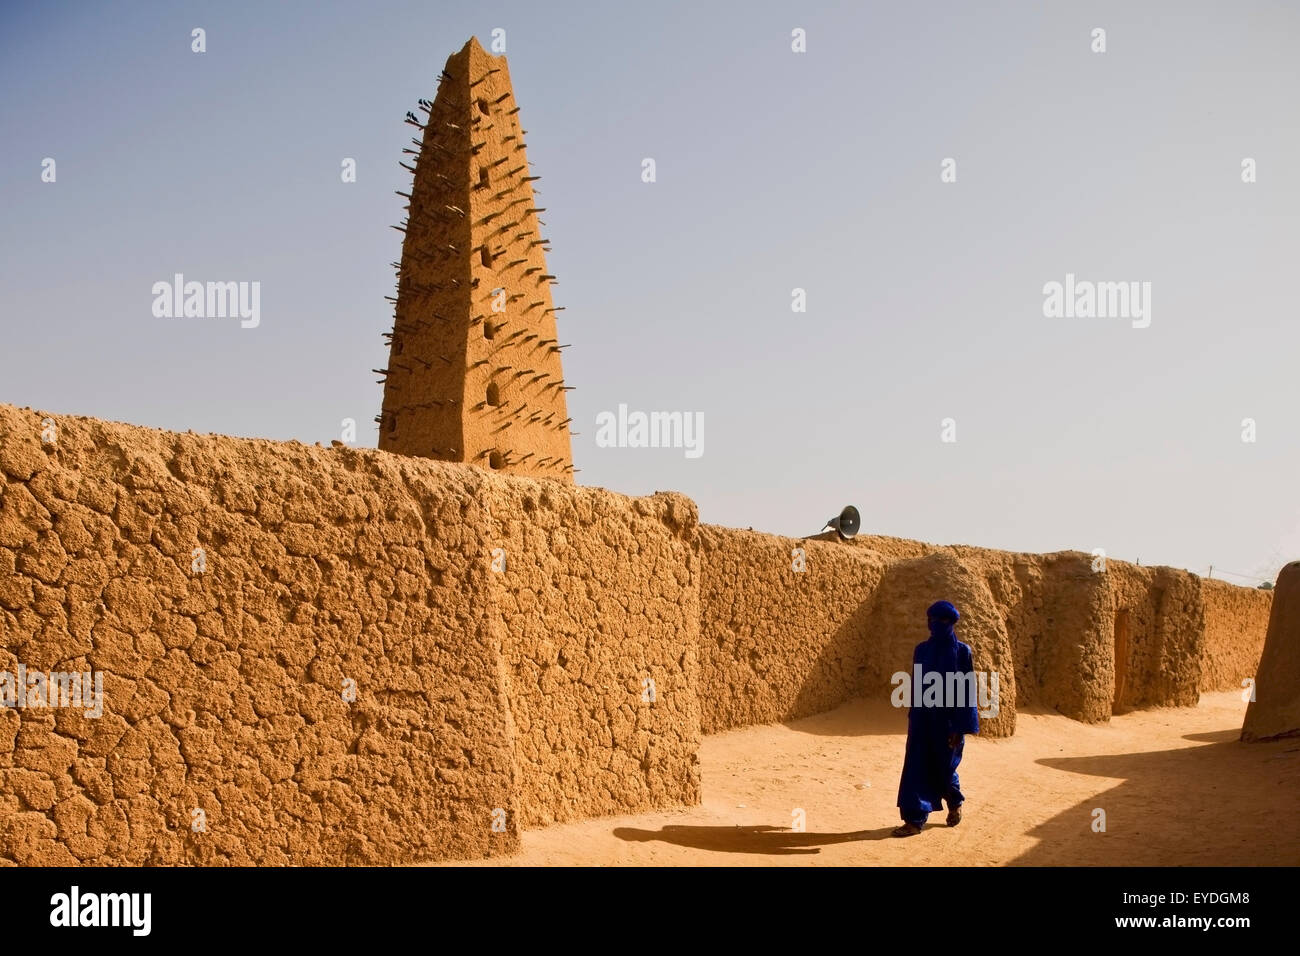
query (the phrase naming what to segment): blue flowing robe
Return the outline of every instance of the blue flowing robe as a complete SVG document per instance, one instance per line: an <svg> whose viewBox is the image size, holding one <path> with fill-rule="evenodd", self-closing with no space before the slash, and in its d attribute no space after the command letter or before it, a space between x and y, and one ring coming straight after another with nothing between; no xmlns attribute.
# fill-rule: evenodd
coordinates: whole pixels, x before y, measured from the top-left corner
<svg viewBox="0 0 1300 956"><path fill-rule="evenodd" d="M905 758L898 795L897 805L903 821L923 825L930 813L942 809L941 800L948 799L950 808L964 801L956 770L962 758L965 733L979 733L977 701L967 699L964 706L912 706L909 713ZM953 624L935 621L931 638L917 645L913 657L912 679L916 678L916 665L920 664L922 681L926 673L939 672L948 687L946 675L950 672L974 674L971 647L956 638ZM958 734L956 748L949 748L948 734Z"/></svg>

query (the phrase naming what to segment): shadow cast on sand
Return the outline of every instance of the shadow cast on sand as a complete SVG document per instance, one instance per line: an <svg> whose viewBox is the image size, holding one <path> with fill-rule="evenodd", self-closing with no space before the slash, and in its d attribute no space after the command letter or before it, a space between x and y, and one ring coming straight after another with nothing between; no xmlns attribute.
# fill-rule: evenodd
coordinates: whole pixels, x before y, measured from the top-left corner
<svg viewBox="0 0 1300 956"><path fill-rule="evenodd" d="M1226 730L1183 735L1183 739L1196 742L1207 743L1217 743L1234 742L1240 739L1241 731L1239 727Z"/></svg>
<svg viewBox="0 0 1300 956"><path fill-rule="evenodd" d="M1027 831L1039 843L1010 862L1014 865L1294 865L1300 863L1300 818L1295 813L1295 792L1300 783L1300 755L1271 744L1243 744L1235 740L1237 729L1189 735L1185 739L1211 741L1198 746L1139 753L1038 759L1037 765L1055 770L1118 779L1116 786L1098 793ZM1105 832L1093 831L1098 809L1105 812Z"/></svg>
<svg viewBox="0 0 1300 956"><path fill-rule="evenodd" d="M613 834L620 839L630 842L644 842L659 841L688 848L727 853L747 853L769 855L803 855L820 853L820 846L850 842L889 839L894 827L839 833L821 833L799 832L786 828L761 825L753 826L701 826L667 825L656 831L625 827L614 828Z"/></svg>
<svg viewBox="0 0 1300 956"><path fill-rule="evenodd" d="M830 711L802 718L782 720L782 724L791 730L816 736L835 736L844 737L905 735L907 731L907 709L893 708L887 701L873 700L857 697L849 700Z"/></svg>

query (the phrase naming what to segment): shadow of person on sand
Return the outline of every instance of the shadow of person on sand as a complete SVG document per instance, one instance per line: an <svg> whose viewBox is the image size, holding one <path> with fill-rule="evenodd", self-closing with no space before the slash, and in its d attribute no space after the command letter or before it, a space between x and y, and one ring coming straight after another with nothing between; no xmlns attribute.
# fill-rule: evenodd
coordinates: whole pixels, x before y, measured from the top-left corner
<svg viewBox="0 0 1300 956"><path fill-rule="evenodd" d="M818 854L821 846L849 842L888 839L894 827L841 833L821 833L799 832L786 828L762 825L748 826L701 826L667 825L656 831L627 827L614 828L613 835L628 842L644 842L659 841L683 847L720 852L789 855Z"/></svg>

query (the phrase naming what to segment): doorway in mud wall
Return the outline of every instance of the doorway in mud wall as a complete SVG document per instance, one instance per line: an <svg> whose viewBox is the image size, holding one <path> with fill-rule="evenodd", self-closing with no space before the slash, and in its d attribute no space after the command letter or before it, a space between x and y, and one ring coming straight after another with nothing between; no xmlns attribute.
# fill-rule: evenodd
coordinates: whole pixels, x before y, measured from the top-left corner
<svg viewBox="0 0 1300 956"><path fill-rule="evenodd" d="M1130 612L1126 609L1116 610L1113 633L1114 637L1114 690L1112 704L1112 714L1121 712L1126 688L1131 653L1130 636Z"/></svg>

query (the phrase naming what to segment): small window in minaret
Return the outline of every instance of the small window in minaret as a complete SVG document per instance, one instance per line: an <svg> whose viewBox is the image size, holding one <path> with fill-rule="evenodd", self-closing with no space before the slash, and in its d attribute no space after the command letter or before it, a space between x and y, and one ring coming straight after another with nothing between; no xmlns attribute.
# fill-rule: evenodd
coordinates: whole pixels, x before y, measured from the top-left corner
<svg viewBox="0 0 1300 956"><path fill-rule="evenodd" d="M485 244L480 251L482 265L487 268L491 268L493 257L490 251Z"/></svg>
<svg viewBox="0 0 1300 956"><path fill-rule="evenodd" d="M486 392L486 400L488 405L495 406L500 406L500 395L499 386L495 383L489 383Z"/></svg>
<svg viewBox="0 0 1300 956"><path fill-rule="evenodd" d="M505 466L504 456L500 452L493 450L489 456L489 465L491 469L498 470Z"/></svg>
<svg viewBox="0 0 1300 956"><path fill-rule="evenodd" d="M477 100L477 106L480 113L485 116L489 115L489 109L487 101L481 98Z"/></svg>
<svg viewBox="0 0 1300 956"><path fill-rule="evenodd" d="M484 320L483 325L483 330L484 338L489 340L493 339L496 330L494 325L488 320Z"/></svg>
<svg viewBox="0 0 1300 956"><path fill-rule="evenodd" d="M478 188L487 188L489 185L489 173L487 167L481 167L479 170L479 175Z"/></svg>

